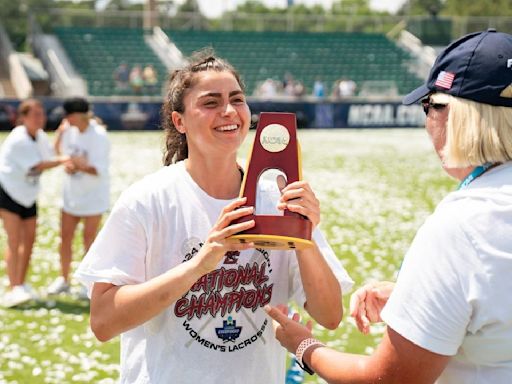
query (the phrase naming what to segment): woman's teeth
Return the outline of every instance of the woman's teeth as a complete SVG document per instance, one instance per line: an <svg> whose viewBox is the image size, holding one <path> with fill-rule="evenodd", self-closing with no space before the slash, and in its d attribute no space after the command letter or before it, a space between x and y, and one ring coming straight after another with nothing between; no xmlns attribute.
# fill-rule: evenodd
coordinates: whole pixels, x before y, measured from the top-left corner
<svg viewBox="0 0 512 384"><path fill-rule="evenodd" d="M216 130L221 131L229 131L237 129L237 125L235 124L231 125L228 125L216 128Z"/></svg>

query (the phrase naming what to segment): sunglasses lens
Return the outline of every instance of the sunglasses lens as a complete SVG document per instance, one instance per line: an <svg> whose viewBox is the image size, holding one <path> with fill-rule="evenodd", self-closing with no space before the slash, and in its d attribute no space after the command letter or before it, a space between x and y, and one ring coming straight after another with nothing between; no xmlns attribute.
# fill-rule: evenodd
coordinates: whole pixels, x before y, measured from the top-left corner
<svg viewBox="0 0 512 384"><path fill-rule="evenodd" d="M429 99L431 98L427 98L420 101L424 112L427 116L429 112L429 110L431 107L436 110L440 110L444 109L447 105L447 104L434 103Z"/></svg>
<svg viewBox="0 0 512 384"><path fill-rule="evenodd" d="M426 98L428 99L425 99L421 100L421 104L425 115L428 115L430 104L430 99Z"/></svg>

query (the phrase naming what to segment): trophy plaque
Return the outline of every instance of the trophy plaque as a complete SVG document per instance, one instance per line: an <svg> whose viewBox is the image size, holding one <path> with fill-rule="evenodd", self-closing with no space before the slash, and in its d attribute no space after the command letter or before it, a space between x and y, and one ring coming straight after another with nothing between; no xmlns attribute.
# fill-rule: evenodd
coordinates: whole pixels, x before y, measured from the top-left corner
<svg viewBox="0 0 512 384"><path fill-rule="evenodd" d="M258 182L263 173L268 170L277 170L285 174L287 183L291 183L301 179L301 168L300 147L296 135L296 118L294 113L284 113L264 112L260 114L252 149L246 167L239 197L247 197L246 205L256 207L256 195L258 191ZM254 214L245 216L232 223L255 220L255 227L231 236L228 241L243 243L253 242L258 248L275 249L303 249L313 245L311 240L312 224L307 218L297 213L291 212L285 209L282 216L257 214L257 208Z"/></svg>

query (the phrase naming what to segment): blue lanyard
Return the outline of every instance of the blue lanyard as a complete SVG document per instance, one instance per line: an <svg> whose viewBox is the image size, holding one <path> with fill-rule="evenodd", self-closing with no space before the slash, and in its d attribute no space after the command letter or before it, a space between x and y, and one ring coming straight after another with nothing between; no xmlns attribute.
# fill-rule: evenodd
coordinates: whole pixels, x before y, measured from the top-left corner
<svg viewBox="0 0 512 384"><path fill-rule="evenodd" d="M491 163L487 163L481 166L477 166L459 185L457 189L458 190L462 189L466 187L473 181L484 173L491 167L494 165Z"/></svg>

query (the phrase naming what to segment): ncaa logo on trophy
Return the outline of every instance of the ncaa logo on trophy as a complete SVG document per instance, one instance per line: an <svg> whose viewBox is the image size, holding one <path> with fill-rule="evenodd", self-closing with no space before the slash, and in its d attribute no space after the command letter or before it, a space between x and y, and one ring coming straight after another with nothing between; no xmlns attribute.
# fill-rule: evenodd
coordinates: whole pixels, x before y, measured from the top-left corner
<svg viewBox="0 0 512 384"><path fill-rule="evenodd" d="M285 175L285 177L279 176L275 183L282 184L290 183L301 180L301 168L300 147L296 136L297 126L295 114L287 113L263 112L260 116L253 145L247 164L240 192L240 197L247 197L247 206L255 206L255 214L248 215L234 221L234 223L251 220L255 220L255 227L232 236L227 240L240 243L253 242L258 248L275 249L303 249L313 245L311 240L312 224L306 217L285 209L283 215L258 214L257 195L260 191L258 185L261 176L269 170L276 170ZM286 185L279 185L280 190Z"/></svg>

